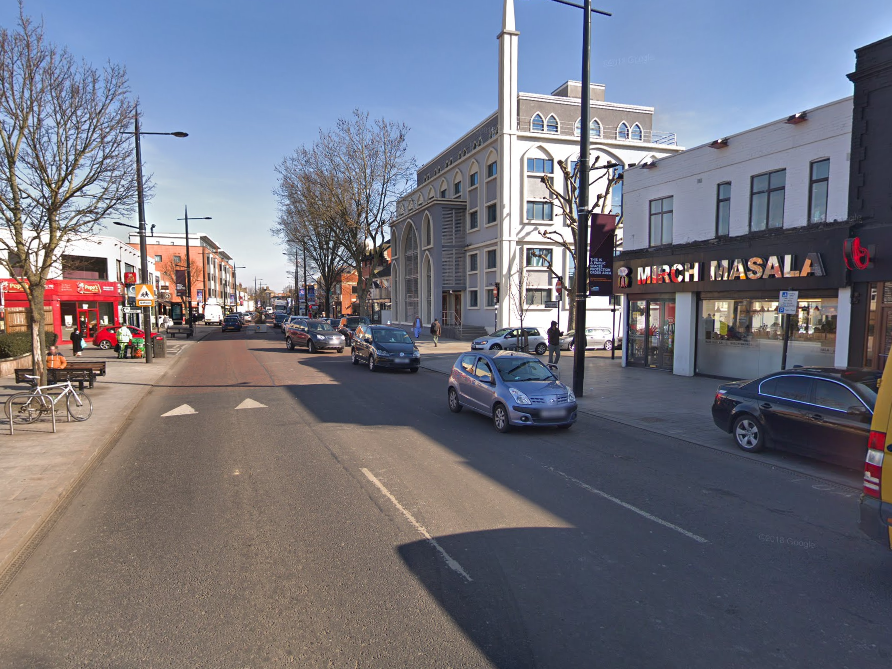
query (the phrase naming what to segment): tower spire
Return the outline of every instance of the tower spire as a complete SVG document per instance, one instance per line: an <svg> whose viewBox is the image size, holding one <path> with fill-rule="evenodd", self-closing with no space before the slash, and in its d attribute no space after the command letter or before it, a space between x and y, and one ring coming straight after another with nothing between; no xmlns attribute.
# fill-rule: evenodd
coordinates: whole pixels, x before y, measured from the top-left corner
<svg viewBox="0 0 892 669"><path fill-rule="evenodd" d="M510 31L512 32L516 30L515 25L515 15L514 0L505 0L503 14L503 31Z"/></svg>

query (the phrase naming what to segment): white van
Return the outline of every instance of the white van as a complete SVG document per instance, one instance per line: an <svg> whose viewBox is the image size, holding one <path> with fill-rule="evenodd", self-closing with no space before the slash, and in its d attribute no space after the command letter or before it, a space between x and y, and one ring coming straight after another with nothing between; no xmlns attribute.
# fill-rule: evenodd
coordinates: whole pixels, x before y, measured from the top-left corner
<svg viewBox="0 0 892 669"><path fill-rule="evenodd" d="M216 300L213 298L207 302L205 306L204 317L204 323L207 325L222 325L224 316L223 309Z"/></svg>

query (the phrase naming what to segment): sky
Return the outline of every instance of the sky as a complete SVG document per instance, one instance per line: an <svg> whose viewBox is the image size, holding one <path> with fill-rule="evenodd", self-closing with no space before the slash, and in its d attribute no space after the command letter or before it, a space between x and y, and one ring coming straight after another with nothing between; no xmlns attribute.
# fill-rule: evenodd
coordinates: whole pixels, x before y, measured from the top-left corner
<svg viewBox="0 0 892 669"><path fill-rule="evenodd" d="M213 217L190 225L190 232L204 232L234 258L241 284L261 283L279 291L292 281L284 246L268 232L277 218L275 168L284 158L357 108L410 126L409 151L421 166L497 108L498 55L496 38L501 28L503 0L192 0L137 2L114 0L25 0L25 14L42 19L49 39L96 66L111 61L126 66L133 93L139 97L145 132L187 131L189 138L143 137L143 159L156 187L147 208L147 222L159 232L180 231L185 206L191 217ZM592 80L606 85L606 100L655 107L654 129L677 133L679 145L692 147L853 94L846 74L854 70L855 49L892 34L892 3L887 0L750 0L744 3L727 0L595 0L594 6L613 15L593 17ZM519 90L548 94L568 79L581 79L581 10L544 0L515 0L517 29L520 33ZM19 13L16 0L0 0L0 26L14 28ZM125 229L110 225L109 234L125 238Z"/></svg>

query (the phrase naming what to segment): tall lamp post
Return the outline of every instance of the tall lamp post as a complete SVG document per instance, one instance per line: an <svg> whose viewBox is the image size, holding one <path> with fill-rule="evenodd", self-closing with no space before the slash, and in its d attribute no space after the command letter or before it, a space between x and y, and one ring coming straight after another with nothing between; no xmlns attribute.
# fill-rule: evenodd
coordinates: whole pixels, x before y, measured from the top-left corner
<svg viewBox="0 0 892 669"><path fill-rule="evenodd" d="M140 254L141 258L140 277L142 284L150 283L148 271L146 236L146 229L145 210L140 137L144 135L167 135L182 138L188 137L188 133L180 131L170 132L145 132L140 130L139 115L138 108L135 108L135 129L133 133L135 141L138 211L138 227L140 242ZM146 363L150 364L153 360L153 344L151 336L151 310L148 306L142 309L142 323L146 338Z"/></svg>
<svg viewBox="0 0 892 669"><path fill-rule="evenodd" d="M188 310L188 323L191 328L194 325L192 315L192 289L191 268L190 253L189 224L188 208L184 205L184 219L176 219L179 221L185 221L186 266L187 280ZM212 217L193 217L193 220L212 220Z"/></svg>
<svg viewBox="0 0 892 669"><path fill-rule="evenodd" d="M299 257L296 245L293 250L295 266L294 264L294 278L293 291L292 312L297 311L299 314ZM286 257L290 256L292 252L282 252Z"/></svg>
<svg viewBox="0 0 892 669"><path fill-rule="evenodd" d="M588 253L589 217L589 173L591 97L591 13L607 16L613 16L609 12L593 9L590 0L584 0L583 5L567 0L552 0L552 1L584 10L582 57L582 86L579 172L580 176L577 197L577 221L576 254L578 267L576 267L576 291L575 300L576 316L575 331L585 337L586 315L586 300L588 296L588 280L589 266ZM573 391L578 398L584 395L585 346L574 346L574 358Z"/></svg>
<svg viewBox="0 0 892 669"><path fill-rule="evenodd" d="M241 304L239 302L239 285L237 281L237 269L242 269L247 267L245 266L233 266L233 281L235 288L236 294L235 292L236 297L235 301L237 306L241 308ZM239 313L241 310L239 308Z"/></svg>

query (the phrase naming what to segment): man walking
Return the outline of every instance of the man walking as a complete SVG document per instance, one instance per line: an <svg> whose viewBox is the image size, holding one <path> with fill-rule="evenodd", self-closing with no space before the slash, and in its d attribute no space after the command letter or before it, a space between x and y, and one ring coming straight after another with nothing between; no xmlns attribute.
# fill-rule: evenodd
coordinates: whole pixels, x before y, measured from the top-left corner
<svg viewBox="0 0 892 669"><path fill-rule="evenodd" d="M430 331L436 348L438 345L438 340L442 330L440 322L435 318L431 326Z"/></svg>
<svg viewBox="0 0 892 669"><path fill-rule="evenodd" d="M547 331L548 348L549 360L549 364L557 364L560 358L561 353L560 346L560 338L563 333L558 329L558 325L556 321L552 321L551 326Z"/></svg>

